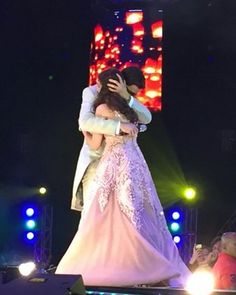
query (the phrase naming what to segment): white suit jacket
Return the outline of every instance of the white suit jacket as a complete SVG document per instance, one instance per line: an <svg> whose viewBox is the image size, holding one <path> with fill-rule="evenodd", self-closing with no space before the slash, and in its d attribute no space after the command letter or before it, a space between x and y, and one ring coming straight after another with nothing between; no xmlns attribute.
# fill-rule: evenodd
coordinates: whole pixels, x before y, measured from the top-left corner
<svg viewBox="0 0 236 295"><path fill-rule="evenodd" d="M96 97L97 93L97 88L95 84L94 86L90 86L84 89L82 95L82 103L79 116L79 129L93 133L100 133L108 135L115 135L119 122L114 120L106 120L102 118L96 117L93 112L92 107ZM78 199L82 200L82 187L81 182L85 172L87 168L91 162L100 158L104 149L104 144L96 151L90 149L84 140L82 148L80 152L77 164L73 185L72 196L71 209L80 211L82 208L79 204ZM133 97L130 106L134 109L138 116L140 123L147 124L151 121L152 117L150 111L143 105L134 98Z"/></svg>

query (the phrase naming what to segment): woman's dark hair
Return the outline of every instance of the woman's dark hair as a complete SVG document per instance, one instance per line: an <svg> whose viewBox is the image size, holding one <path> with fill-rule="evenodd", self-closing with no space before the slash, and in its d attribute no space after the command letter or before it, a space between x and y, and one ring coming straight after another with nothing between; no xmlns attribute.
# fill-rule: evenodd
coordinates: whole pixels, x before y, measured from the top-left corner
<svg viewBox="0 0 236 295"><path fill-rule="evenodd" d="M105 104L113 111L117 111L125 116L130 122L134 123L138 121L138 117L137 115L132 108L130 108L126 100L123 98L117 93L113 92L109 90L107 84L109 83L109 79L113 79L119 81L117 74L119 74L123 80L123 77L120 71L114 68L111 68L104 71L99 74L98 79L102 86L100 91L95 101L93 106L94 110L95 111L97 107L101 104Z"/></svg>

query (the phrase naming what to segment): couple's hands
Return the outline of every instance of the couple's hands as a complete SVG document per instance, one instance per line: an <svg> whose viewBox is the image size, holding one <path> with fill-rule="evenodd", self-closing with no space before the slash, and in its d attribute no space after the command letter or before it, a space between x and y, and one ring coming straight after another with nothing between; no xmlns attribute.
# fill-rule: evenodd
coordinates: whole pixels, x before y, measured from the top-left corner
<svg viewBox="0 0 236 295"><path fill-rule="evenodd" d="M136 125L132 123L128 123L122 122L120 124L120 130L124 133L128 135L134 136L138 134L138 129Z"/></svg>
<svg viewBox="0 0 236 295"><path fill-rule="evenodd" d="M137 135L138 131L137 127L134 124L130 123L121 122L120 124L120 128L121 132L125 133L125 134L133 136ZM86 140L88 141L92 139L92 135L91 133L86 131L82 131L83 134Z"/></svg>
<svg viewBox="0 0 236 295"><path fill-rule="evenodd" d="M128 101L129 101L130 97L130 96L127 90L127 86L125 81L123 80L119 74L117 74L119 81L113 79L109 79L109 83L107 85L110 91L118 93L119 95Z"/></svg>
<svg viewBox="0 0 236 295"><path fill-rule="evenodd" d="M109 83L107 85L110 91L117 93L122 97L127 100L127 103L129 101L130 97L129 92L128 94L127 87L125 81L124 82L119 74L117 74L118 79L119 81L113 79L109 79ZM125 134L132 136L133 136L137 135L138 131L138 129L136 125L131 123L124 122L120 122L120 131ZM82 131L82 132L84 136L87 140L91 139L92 135L91 133L84 131Z"/></svg>

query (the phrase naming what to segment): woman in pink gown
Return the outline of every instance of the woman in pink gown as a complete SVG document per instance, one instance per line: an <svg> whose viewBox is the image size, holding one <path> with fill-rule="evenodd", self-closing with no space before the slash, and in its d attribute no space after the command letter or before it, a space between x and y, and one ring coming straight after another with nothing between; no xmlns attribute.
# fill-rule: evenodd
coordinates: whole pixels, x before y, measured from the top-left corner
<svg viewBox="0 0 236 295"><path fill-rule="evenodd" d="M96 170L96 174L90 189L89 199L85 202L78 230L68 249L58 265L56 274L81 274L86 285L117 286L130 286L140 284L154 284L167 279L172 286L183 286L190 273L180 257L177 249L168 230L163 211L149 169L137 143L136 136L104 136L100 134L90 134L84 133L87 143L93 148L98 148L105 139L105 150ZM115 69L109 69L100 74L99 78L102 87L94 106L96 111L96 115L119 120L133 122L137 121L137 116L124 99L117 94L110 92L107 87L108 79L117 79L117 74L122 75Z"/></svg>

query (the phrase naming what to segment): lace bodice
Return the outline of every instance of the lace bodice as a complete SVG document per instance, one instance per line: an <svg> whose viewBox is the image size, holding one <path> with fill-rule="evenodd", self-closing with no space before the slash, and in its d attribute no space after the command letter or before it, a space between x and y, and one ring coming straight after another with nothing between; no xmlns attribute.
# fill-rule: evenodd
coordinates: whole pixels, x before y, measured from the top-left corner
<svg viewBox="0 0 236 295"><path fill-rule="evenodd" d="M131 144L137 145L137 136L122 135L118 136L110 136L106 135L105 138L106 145L106 149L110 149L110 148L120 144L121 145L133 145ZM121 114L117 111L115 111L114 114L115 118L116 118L123 122L127 122L128 123L129 121L125 116Z"/></svg>
<svg viewBox="0 0 236 295"><path fill-rule="evenodd" d="M143 210L149 210L151 215L155 216L158 221L160 229L166 231L167 229L163 213L163 209L158 198L152 178L149 169L137 143L137 138L132 136L106 136L105 139L106 143L103 155L97 168L90 195L98 199L101 211L105 210L110 198L116 198L123 213L127 216L137 229L141 231L142 225L142 214Z"/></svg>

